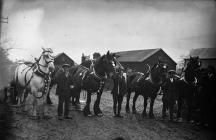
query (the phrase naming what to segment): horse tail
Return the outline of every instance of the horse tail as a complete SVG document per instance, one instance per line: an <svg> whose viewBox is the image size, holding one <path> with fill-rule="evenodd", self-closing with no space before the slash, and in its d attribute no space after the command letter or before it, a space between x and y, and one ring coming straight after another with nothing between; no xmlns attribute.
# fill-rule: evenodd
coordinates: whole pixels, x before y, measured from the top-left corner
<svg viewBox="0 0 216 140"><path fill-rule="evenodd" d="M17 66L17 68L15 70L13 80L14 82L18 83L18 70L19 66Z"/></svg>
<svg viewBox="0 0 216 140"><path fill-rule="evenodd" d="M14 72L14 75L11 82L10 81L10 86L12 90L11 99L12 97L12 103L15 104L17 103L17 98L19 94L19 88L18 90L19 85L18 72L19 67L18 65Z"/></svg>

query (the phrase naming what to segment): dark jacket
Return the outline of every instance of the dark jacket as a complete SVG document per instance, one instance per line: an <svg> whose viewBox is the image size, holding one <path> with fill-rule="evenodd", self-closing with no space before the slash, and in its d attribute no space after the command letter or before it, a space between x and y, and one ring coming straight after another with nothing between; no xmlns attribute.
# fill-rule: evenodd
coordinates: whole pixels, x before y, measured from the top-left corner
<svg viewBox="0 0 216 140"><path fill-rule="evenodd" d="M56 94L59 95L63 95L70 94L70 86L74 84L73 83L71 79L72 79L69 74L68 77L66 77L64 72L60 72L62 73L58 73L54 78L54 81L57 85Z"/></svg>

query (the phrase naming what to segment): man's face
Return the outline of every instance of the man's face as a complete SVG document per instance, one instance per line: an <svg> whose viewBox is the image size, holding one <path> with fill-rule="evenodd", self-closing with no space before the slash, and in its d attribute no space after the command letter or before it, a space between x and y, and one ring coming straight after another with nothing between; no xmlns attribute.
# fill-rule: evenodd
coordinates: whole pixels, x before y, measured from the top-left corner
<svg viewBox="0 0 216 140"><path fill-rule="evenodd" d="M64 68L64 72L67 73L69 72L69 68L65 67L67 68Z"/></svg>

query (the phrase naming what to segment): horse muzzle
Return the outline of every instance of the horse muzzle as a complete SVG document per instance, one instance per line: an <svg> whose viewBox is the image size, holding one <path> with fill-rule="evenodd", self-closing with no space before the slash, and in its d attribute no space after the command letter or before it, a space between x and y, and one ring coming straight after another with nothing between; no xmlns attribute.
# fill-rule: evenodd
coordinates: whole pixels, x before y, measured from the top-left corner
<svg viewBox="0 0 216 140"><path fill-rule="evenodd" d="M54 72L55 68L54 64L53 66L50 66L49 69L50 72Z"/></svg>

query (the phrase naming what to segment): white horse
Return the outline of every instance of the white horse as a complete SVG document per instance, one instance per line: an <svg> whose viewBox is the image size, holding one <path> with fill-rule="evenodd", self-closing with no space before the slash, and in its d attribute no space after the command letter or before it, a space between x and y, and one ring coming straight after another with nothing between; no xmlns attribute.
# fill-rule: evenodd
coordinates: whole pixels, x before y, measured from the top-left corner
<svg viewBox="0 0 216 140"><path fill-rule="evenodd" d="M45 49L46 48L42 48L43 50L42 54L36 62L31 64L23 63L16 67L14 79L19 88L19 92L21 91L18 96L18 100L24 107L25 105L26 98L29 92L33 95L34 99L33 100L33 109L32 116L37 117L38 117L38 112L37 105L40 99L41 101L42 99L42 112L44 116L44 101L43 101L49 89L50 81L51 83L50 77L50 73L54 71L55 68L54 63L53 51L49 48Z"/></svg>

